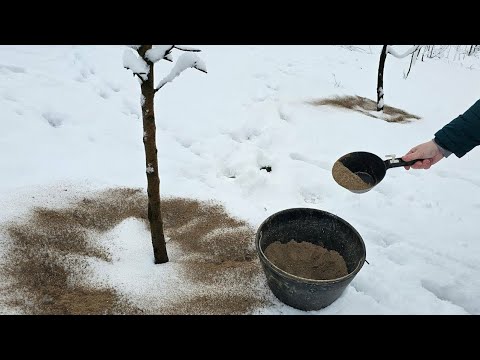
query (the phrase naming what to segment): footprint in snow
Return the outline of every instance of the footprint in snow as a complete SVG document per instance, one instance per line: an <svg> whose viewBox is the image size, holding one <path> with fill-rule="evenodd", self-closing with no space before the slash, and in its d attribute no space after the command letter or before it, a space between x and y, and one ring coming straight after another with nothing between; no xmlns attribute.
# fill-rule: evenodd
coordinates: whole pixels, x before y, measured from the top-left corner
<svg viewBox="0 0 480 360"><path fill-rule="evenodd" d="M176 137L175 138L176 142L180 144L183 147L187 149L189 149L191 146L193 142L191 139Z"/></svg>
<svg viewBox="0 0 480 360"><path fill-rule="evenodd" d="M389 252L385 255L388 259L389 260L395 264L401 266L405 266L407 263L406 259L400 254L395 253L397 252Z"/></svg>
<svg viewBox="0 0 480 360"><path fill-rule="evenodd" d="M137 106L137 105L126 99L123 99L123 106L122 113L129 116L132 115L136 116L139 120L141 118L141 114L139 109Z"/></svg>
<svg viewBox="0 0 480 360"><path fill-rule="evenodd" d="M252 100L256 102L260 102L264 101L268 99L276 99L276 95L277 91L276 85L265 84L265 86L258 87L255 94L252 98Z"/></svg>
<svg viewBox="0 0 480 360"><path fill-rule="evenodd" d="M55 128L57 128L63 125L65 118L66 120L66 115L60 113L54 112L46 112L42 114L42 117L47 121L49 125Z"/></svg>
<svg viewBox="0 0 480 360"><path fill-rule="evenodd" d="M279 87L280 86L276 83L268 83L267 82L266 87L274 92L278 91Z"/></svg>
<svg viewBox="0 0 480 360"><path fill-rule="evenodd" d="M11 94L9 93L5 93L1 96L6 100L14 102L18 102L17 98Z"/></svg>
<svg viewBox="0 0 480 360"><path fill-rule="evenodd" d="M313 191L310 189L304 189L300 191L300 193L305 203L310 204L319 204L322 200L322 196L317 192Z"/></svg>
<svg viewBox="0 0 480 360"><path fill-rule="evenodd" d="M95 67L87 63L82 55L78 52L74 52L73 55L74 59L73 60L73 64L79 67L79 75L77 75L74 79L79 82L83 82L93 75L95 75L96 71Z"/></svg>
<svg viewBox="0 0 480 360"><path fill-rule="evenodd" d="M285 67L281 67L280 66L279 71L282 73L289 76L294 75L294 71L292 71L293 69L292 67L288 67L284 68Z"/></svg>
<svg viewBox="0 0 480 360"><path fill-rule="evenodd" d="M466 312L475 314L480 312L480 306L473 304L473 301L466 296L462 296L461 291L455 287L460 287L462 286L448 285L441 285L427 279L421 281L421 286L427 291L431 293L440 300L451 303L461 308Z"/></svg>
<svg viewBox="0 0 480 360"><path fill-rule="evenodd" d="M82 56L79 52L75 52L73 53L74 59L74 63L78 61L82 61L83 60Z"/></svg>
<svg viewBox="0 0 480 360"><path fill-rule="evenodd" d="M114 92L118 93L121 89L120 85L115 83L113 83L109 81L105 81L106 86L111 90Z"/></svg>
<svg viewBox="0 0 480 360"><path fill-rule="evenodd" d="M0 74L3 73L7 74L10 73L15 73L17 74L26 73L26 69L22 67L11 65L6 65L0 64Z"/></svg>
<svg viewBox="0 0 480 360"><path fill-rule="evenodd" d="M277 109L279 117L279 118L284 121L289 122L290 122L290 118L289 115L288 115L280 108Z"/></svg>
<svg viewBox="0 0 480 360"><path fill-rule="evenodd" d="M98 89L98 94L101 98L106 99L110 98L110 94L104 89L100 89L99 91Z"/></svg>
<svg viewBox="0 0 480 360"><path fill-rule="evenodd" d="M77 76L73 79L78 82L85 82L86 80L86 78L80 75Z"/></svg>

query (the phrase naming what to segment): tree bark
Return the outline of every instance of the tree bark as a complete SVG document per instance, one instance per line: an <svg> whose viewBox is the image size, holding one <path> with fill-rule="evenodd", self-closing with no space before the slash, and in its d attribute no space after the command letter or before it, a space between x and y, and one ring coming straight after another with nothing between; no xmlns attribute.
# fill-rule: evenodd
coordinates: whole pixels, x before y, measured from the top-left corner
<svg viewBox="0 0 480 360"><path fill-rule="evenodd" d="M384 98L383 81L384 67L387 54L387 46L389 45L384 45L381 52L379 64L377 83L377 111L383 111L384 105Z"/></svg>
<svg viewBox="0 0 480 360"><path fill-rule="evenodd" d="M143 126L144 134L143 139L145 152L146 166L148 202L148 219L150 224L151 236L154 253L155 264L161 264L169 261L167 253L164 233L160 199L160 181L158 167L156 140L156 128L154 110L154 64L145 57L146 51L152 48L152 45L142 45L138 50L139 55L145 60L148 65L150 70L147 79L142 82L141 87L141 92L143 96L142 106Z"/></svg>

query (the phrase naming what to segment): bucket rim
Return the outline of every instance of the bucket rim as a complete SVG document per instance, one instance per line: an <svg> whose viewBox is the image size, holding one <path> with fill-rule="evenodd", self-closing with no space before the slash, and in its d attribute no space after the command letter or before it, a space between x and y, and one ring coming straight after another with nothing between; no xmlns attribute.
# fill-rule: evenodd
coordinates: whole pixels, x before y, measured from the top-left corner
<svg viewBox="0 0 480 360"><path fill-rule="evenodd" d="M257 230L256 235L255 243L257 251L264 263L280 275L290 279L291 280L300 281L312 284L331 284L343 282L349 279L353 279L363 266L366 260L366 247L363 238L355 228L348 222L342 218L334 214L327 211L314 208L304 207L296 207L282 210L268 216L260 225ZM291 274L281 269L269 260L261 248L260 243L262 237L262 233L260 230L265 224L273 218L285 212L293 211L291 210L308 210L330 216L348 226L353 231L360 241L363 254L354 270L346 275L338 278L325 280L320 280L305 278Z"/></svg>

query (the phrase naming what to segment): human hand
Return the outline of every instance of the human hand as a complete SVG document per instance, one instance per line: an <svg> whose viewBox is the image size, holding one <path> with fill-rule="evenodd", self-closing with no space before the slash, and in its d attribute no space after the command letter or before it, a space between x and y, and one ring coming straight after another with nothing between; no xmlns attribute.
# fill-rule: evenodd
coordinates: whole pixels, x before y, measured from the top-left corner
<svg viewBox="0 0 480 360"><path fill-rule="evenodd" d="M439 161L444 157L440 149L436 143L432 140L425 143L419 145L411 149L407 154L402 157L402 160L406 161L410 161L418 159L422 159L424 160L418 161L411 166L413 169L428 169ZM409 171L410 166L406 166L405 169Z"/></svg>

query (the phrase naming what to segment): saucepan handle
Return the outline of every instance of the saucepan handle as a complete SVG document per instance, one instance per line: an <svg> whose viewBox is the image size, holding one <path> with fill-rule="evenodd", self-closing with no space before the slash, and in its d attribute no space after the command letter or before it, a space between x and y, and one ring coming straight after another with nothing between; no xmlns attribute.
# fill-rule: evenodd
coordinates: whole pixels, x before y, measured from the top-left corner
<svg viewBox="0 0 480 360"><path fill-rule="evenodd" d="M414 164L418 161L421 161L425 159L418 159L410 161L404 161L400 158L393 158L384 161L386 168L386 169L399 167L410 166Z"/></svg>

